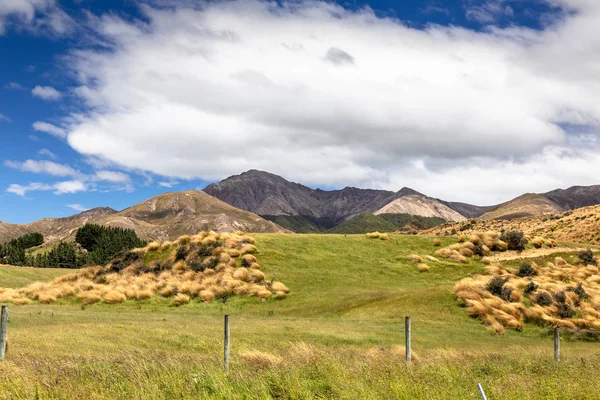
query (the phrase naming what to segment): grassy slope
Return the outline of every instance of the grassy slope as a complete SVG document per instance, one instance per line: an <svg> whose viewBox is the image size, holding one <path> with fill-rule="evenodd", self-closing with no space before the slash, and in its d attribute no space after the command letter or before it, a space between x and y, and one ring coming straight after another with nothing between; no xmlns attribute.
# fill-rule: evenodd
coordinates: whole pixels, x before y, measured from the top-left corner
<svg viewBox="0 0 600 400"><path fill-rule="evenodd" d="M0 287L7 288L5 287L16 288L24 286L34 281L47 281L59 276L73 271L68 269L50 268L37 268L17 267L0 265Z"/></svg>
<svg viewBox="0 0 600 400"><path fill-rule="evenodd" d="M564 343L562 365L551 362L552 341L544 329L528 325L523 333L509 332L503 337L490 336L481 324L456 305L451 291L456 280L482 270L480 263L463 266L447 263L432 264L429 273L419 273L405 258L411 254L434 254L431 237L395 236L390 241L370 240L360 236L326 235L256 235L260 261L268 278L275 276L293 289L292 296L284 301L259 303L252 299L235 299L227 304L217 303L208 304L194 303L177 309L169 307L167 300L157 299L113 305L99 304L85 308L67 301L52 305L11 306L9 335L11 344L8 360L0 365L0 396L30 398L37 392L43 397L170 398L174 397L241 398L475 398L475 383L481 381L487 389L489 398L593 398L600 387L595 378L600 370L600 357L594 354L597 343ZM413 316L413 347L426 362L414 366L408 375L400 359L365 359L365 352L376 347L387 349L403 340L403 316ZM279 354L292 361L265 371L246 364L239 355L250 348ZM223 313L232 313L232 373L228 378L220 370ZM311 363L294 362L293 343L300 341L314 345L317 356ZM0 270L0 286L15 285L15 268L8 274ZM441 237L444 246L454 239ZM47 278L46 271L32 270Z"/></svg>

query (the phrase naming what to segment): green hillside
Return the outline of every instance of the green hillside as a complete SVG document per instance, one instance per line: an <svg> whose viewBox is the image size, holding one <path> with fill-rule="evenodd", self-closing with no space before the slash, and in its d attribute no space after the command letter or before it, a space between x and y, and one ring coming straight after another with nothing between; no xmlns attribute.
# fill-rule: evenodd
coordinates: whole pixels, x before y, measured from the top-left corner
<svg viewBox="0 0 600 400"><path fill-rule="evenodd" d="M386 241L368 239L363 235L304 235L256 234L257 257L267 278L283 281L292 291L286 300L261 302L247 297L207 304L196 301L178 308L169 306L169 300L160 297L112 305L100 303L86 306L75 300L61 300L51 305L10 306L10 348L6 362L0 363L0 393L8 398L183 398L384 399L395 398L460 399L477 398L476 383L482 382L490 399L595 398L600 388L597 378L600 366L597 344L564 340L561 364L552 361L552 339L547 329L527 324L523 332L508 331L504 336L491 336L483 324L457 305L452 290L458 279L482 272L484 266L476 261L464 265L445 261L428 263L432 269L422 274L408 259L412 254L433 255L436 249L430 237L393 235ZM421 358L408 372L395 346L403 344L404 316L412 316L414 352ZM223 313L232 315L232 363L229 375L222 371ZM0 267L0 287L14 286L16 273L21 284L25 283L20 269ZM52 278L35 269L28 269L30 280ZM456 242L456 238L440 238L442 247Z"/></svg>
<svg viewBox="0 0 600 400"><path fill-rule="evenodd" d="M347 219L337 224L326 218L311 218L306 216L268 215L262 215L262 217L296 233L324 233L347 234L362 234L375 231L388 232L393 232L405 229L409 231L433 228L446 222L443 218L415 216L408 214L383 214L375 215L371 213L365 212Z"/></svg>

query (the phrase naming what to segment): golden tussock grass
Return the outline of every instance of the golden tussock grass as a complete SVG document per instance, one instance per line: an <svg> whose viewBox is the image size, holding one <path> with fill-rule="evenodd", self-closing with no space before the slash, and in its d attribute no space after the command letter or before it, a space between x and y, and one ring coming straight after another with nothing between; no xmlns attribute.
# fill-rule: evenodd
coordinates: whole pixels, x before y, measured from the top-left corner
<svg viewBox="0 0 600 400"><path fill-rule="evenodd" d="M438 259L432 256L428 255L424 257L426 258L425 259L431 262L433 262L438 263L439 261Z"/></svg>
<svg viewBox="0 0 600 400"><path fill-rule="evenodd" d="M441 241L438 239L434 239L433 244L433 245L437 247L441 246Z"/></svg>
<svg viewBox="0 0 600 400"><path fill-rule="evenodd" d="M414 264L418 264L422 262L423 260L424 259L420 256L415 254L408 256L409 261Z"/></svg>
<svg viewBox="0 0 600 400"><path fill-rule="evenodd" d="M532 263L533 276L519 277L516 270L508 270L499 265L486 266L487 275L479 275L461 280L455 285L454 292L460 304L466 306L469 313L481 319L494 334L502 334L505 329L523 330L525 321L544 326L555 326L564 327L574 331L588 329L593 326L600 326L600 279L596 279L600 271L596 266L571 265L561 258L557 257L554 263L547 263L544 267Z"/></svg>
<svg viewBox="0 0 600 400"><path fill-rule="evenodd" d="M419 264L418 267L419 272L426 272L430 270L430 266L426 264L422 263L423 264Z"/></svg>
<svg viewBox="0 0 600 400"><path fill-rule="evenodd" d="M264 368L268 368L277 366L283 363L283 359L281 356L269 353L256 350L253 350L242 353L241 356L246 362L254 366Z"/></svg>
<svg viewBox="0 0 600 400"><path fill-rule="evenodd" d="M158 296L171 298L171 304L179 306L189 303L194 297L208 303L216 298L234 295L254 296L262 302L272 298L283 299L291 292L282 282L265 281L265 275L253 254L257 252L253 239L239 234L220 234L210 231L191 236L184 236L172 242L153 242L143 248L133 250L126 256L129 264L124 267L120 266L118 272L114 272L111 265L86 268L46 283L34 283L19 289L0 289L0 301L24 304L36 301L43 303L51 303L63 298L71 297L84 304L94 304L102 301L106 303L120 303L126 300L143 300ZM180 246L184 246L185 260L174 261ZM124 261L114 259L115 263Z"/></svg>

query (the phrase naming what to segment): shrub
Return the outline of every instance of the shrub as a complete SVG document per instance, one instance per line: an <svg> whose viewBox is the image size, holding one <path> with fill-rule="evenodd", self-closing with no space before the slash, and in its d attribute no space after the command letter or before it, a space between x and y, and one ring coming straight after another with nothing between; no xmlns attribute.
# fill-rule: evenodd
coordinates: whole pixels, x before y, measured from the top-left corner
<svg viewBox="0 0 600 400"><path fill-rule="evenodd" d="M507 243L509 250L515 250L519 251L523 251L528 242L524 235L523 231L509 231L502 234L500 240Z"/></svg>
<svg viewBox="0 0 600 400"><path fill-rule="evenodd" d="M527 294L533 293L533 292L537 290L539 286L532 281L528 283L528 284L524 289L524 293Z"/></svg>
<svg viewBox="0 0 600 400"><path fill-rule="evenodd" d="M543 306L548 306L552 304L552 298L548 293L544 292L541 292L537 294L535 301L538 305Z"/></svg>
<svg viewBox="0 0 600 400"><path fill-rule="evenodd" d="M477 244L473 249L473 254L478 256L483 257L486 255L482 244Z"/></svg>
<svg viewBox="0 0 600 400"><path fill-rule="evenodd" d="M531 264L527 263L523 263L519 268L517 275L521 277L525 277L534 276L537 274Z"/></svg>
<svg viewBox="0 0 600 400"><path fill-rule="evenodd" d="M578 258L582 261L584 265L597 265L598 260L594 257L592 250L588 249L589 250L585 250L578 253Z"/></svg>
<svg viewBox="0 0 600 400"><path fill-rule="evenodd" d="M553 296L555 300L559 303L566 303L566 296L565 292L559 292L553 295Z"/></svg>
<svg viewBox="0 0 600 400"><path fill-rule="evenodd" d="M507 282L508 278L506 278L494 277L494 278L490 280L486 286L486 290L493 294L493 295L500 296L503 287L506 282Z"/></svg>
<svg viewBox="0 0 600 400"><path fill-rule="evenodd" d="M566 319L567 318L573 318L575 315L575 311L569 307L566 303L560 303L558 307L558 315L562 318Z"/></svg>
<svg viewBox="0 0 600 400"><path fill-rule="evenodd" d="M186 258L189 251L189 248L185 245L180 245L177 249L176 254L175 261L183 260Z"/></svg>

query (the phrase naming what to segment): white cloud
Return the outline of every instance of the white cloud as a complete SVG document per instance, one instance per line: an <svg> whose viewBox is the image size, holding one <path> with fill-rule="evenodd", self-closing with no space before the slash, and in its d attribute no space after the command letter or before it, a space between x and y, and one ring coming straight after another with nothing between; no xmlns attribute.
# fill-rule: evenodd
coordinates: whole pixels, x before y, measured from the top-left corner
<svg viewBox="0 0 600 400"><path fill-rule="evenodd" d="M541 31L518 27L477 32L458 27L429 26L426 30L413 29L393 19L376 17L369 9L355 12L324 2L274 3L245 0L226 2L208 2L199 11L182 7L159 10L146 8L148 25L108 16L97 19L95 27L106 43L113 43L111 51L91 49L74 51L68 62L81 83L76 92L92 110L86 116L71 117L67 142L77 151L130 168L174 178L201 178L213 181L252 168L267 170L310 185L340 186L347 185L399 188L417 181L414 172L437 182L420 190L441 193L454 200L489 202L519 194L516 183L526 170L541 190L587 182L590 176L568 174L567 164L581 164L600 152L594 140L600 128L600 104L594 95L600 91L600 38L595 27L600 26L600 3L583 0L554 0L574 10ZM478 173L458 178L475 182L491 176L500 180L485 191L457 192L454 173ZM566 127L576 124L586 126L588 144L584 145ZM573 150L573 157L548 156L549 149ZM557 162L564 169L541 168L544 162ZM499 13L510 14L504 1L497 1Z"/></svg>
<svg viewBox="0 0 600 400"><path fill-rule="evenodd" d="M49 123L41 121L35 121L32 126L34 130L44 132L63 139L66 138L66 131L62 128L61 128Z"/></svg>
<svg viewBox="0 0 600 400"><path fill-rule="evenodd" d="M75 180L59 182L53 186L54 194L70 194L80 192L86 190L86 186L83 182Z"/></svg>
<svg viewBox="0 0 600 400"><path fill-rule="evenodd" d="M12 161L8 160L4 162L4 165L11 168L17 169L24 172L40 173L63 177L67 176L74 177L79 177L83 175L80 172L65 164L60 164L50 161L43 160L39 161L30 159L24 162Z"/></svg>
<svg viewBox="0 0 600 400"><path fill-rule="evenodd" d="M30 183L28 185L12 184L8 187L6 191L20 196L25 196L28 192L35 191L54 191L53 193L58 195L65 194L71 194L87 190L86 189L86 185L80 181L73 180L69 181L65 181L52 184L48 184L36 182Z"/></svg>
<svg viewBox="0 0 600 400"><path fill-rule="evenodd" d="M0 121L4 121L11 122L10 118L9 118L3 114L0 114Z"/></svg>
<svg viewBox="0 0 600 400"><path fill-rule="evenodd" d="M72 209L77 211L82 212L89 210L89 208L84 206L80 204L69 204L66 206Z"/></svg>
<svg viewBox="0 0 600 400"><path fill-rule="evenodd" d="M41 86L37 85L31 90L32 96L38 97L44 100L54 101L60 99L62 95L59 91L52 87L48 86Z"/></svg>
<svg viewBox="0 0 600 400"><path fill-rule="evenodd" d="M38 155L48 157L54 160L55 160L59 157L51 151L45 148L38 150Z"/></svg>
<svg viewBox="0 0 600 400"><path fill-rule="evenodd" d="M7 188L7 192L16 194L20 196L25 196L27 192L32 191L41 191L52 190L52 186L46 184L34 182L24 186L17 184L12 184Z"/></svg>
<svg viewBox="0 0 600 400"><path fill-rule="evenodd" d="M127 174L120 172L115 171L103 170L104 171L99 171L95 173L94 178L100 181L105 181L117 183L125 183L130 182L131 178Z"/></svg>
<svg viewBox="0 0 600 400"><path fill-rule="evenodd" d="M6 86L5 84L5 88L15 90L25 90L28 88L24 87L18 83L14 82L9 82Z"/></svg>
<svg viewBox="0 0 600 400"><path fill-rule="evenodd" d="M158 182L158 185L162 187L168 188L172 188L180 183L178 182L172 182L160 181L162 182Z"/></svg>
<svg viewBox="0 0 600 400"><path fill-rule="evenodd" d="M71 17L62 10L58 5L55 0L5 0L0 2L0 35L4 34L10 26L18 30L24 30L34 33L49 33L55 35L64 35L74 30L75 24Z"/></svg>

